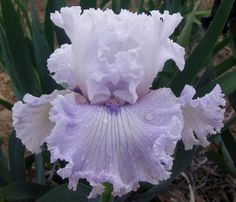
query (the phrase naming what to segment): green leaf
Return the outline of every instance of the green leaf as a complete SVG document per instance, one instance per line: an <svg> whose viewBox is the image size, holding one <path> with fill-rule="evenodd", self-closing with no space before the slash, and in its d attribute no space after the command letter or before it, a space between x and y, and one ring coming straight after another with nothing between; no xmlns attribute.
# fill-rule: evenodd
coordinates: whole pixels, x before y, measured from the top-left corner
<svg viewBox="0 0 236 202"><path fill-rule="evenodd" d="M236 71L222 75L221 77L217 78L214 80L209 84L200 89L197 93L197 96L203 96L207 93L208 93L214 88L216 84L219 84L221 86L223 93L227 96L234 92L236 89L236 81L235 83L236 77Z"/></svg>
<svg viewBox="0 0 236 202"><path fill-rule="evenodd" d="M236 25L235 20L233 20L229 23L230 27L230 37L229 37L230 39L232 50L235 57L236 57Z"/></svg>
<svg viewBox="0 0 236 202"><path fill-rule="evenodd" d="M31 168L33 164L35 159L34 158L34 154L32 154L28 156L25 158L25 169L27 170L31 169Z"/></svg>
<svg viewBox="0 0 236 202"><path fill-rule="evenodd" d="M9 164L11 177L14 182L20 181L24 181L25 179L25 171L24 152L24 147L21 142L16 136L15 131L10 135L9 140L8 146Z"/></svg>
<svg viewBox="0 0 236 202"><path fill-rule="evenodd" d="M215 79L215 72L212 67L207 67L205 71L198 81L195 88L197 92L198 90L199 89L200 89L205 86L212 82L213 79Z"/></svg>
<svg viewBox="0 0 236 202"><path fill-rule="evenodd" d="M175 157L174 164L172 170L172 174L171 178L173 179L177 176L185 169L190 165L195 154L197 150L197 147L195 147L191 150L185 150L184 145L182 141L179 141L177 145L177 149Z"/></svg>
<svg viewBox="0 0 236 202"><path fill-rule="evenodd" d="M195 17L193 12L189 13L185 18L185 20L186 22L180 34L177 39L177 41L181 46L186 47L187 47L188 44L189 46L190 36L191 38L192 28L194 23Z"/></svg>
<svg viewBox="0 0 236 202"><path fill-rule="evenodd" d="M42 89L43 94L49 94L58 87L56 83L49 74L49 72L47 68L47 60L49 57L51 52L47 42L44 34L41 28L41 27L35 8L33 1L32 4L32 31L32 38L33 42L34 54L37 70L39 77Z"/></svg>
<svg viewBox="0 0 236 202"><path fill-rule="evenodd" d="M234 113L225 123L223 128L222 128L221 132L225 132L230 126L236 122L236 113Z"/></svg>
<svg viewBox="0 0 236 202"><path fill-rule="evenodd" d="M198 45L194 50L187 60L186 63L185 68L182 72L178 72L177 74L173 80L170 85L172 89L176 95L179 95L181 91L185 84L192 84L197 74L201 69L202 67L209 55L214 46L215 43L219 35L222 31L227 20L232 6L234 2L234 0L224 0L223 2L222 0L220 7L219 7L215 16L205 35Z"/></svg>
<svg viewBox="0 0 236 202"><path fill-rule="evenodd" d="M100 6L100 8L102 8L106 6L111 0L102 0Z"/></svg>
<svg viewBox="0 0 236 202"><path fill-rule="evenodd" d="M129 9L131 2L131 0L121 0L120 6L121 4L121 9Z"/></svg>
<svg viewBox="0 0 236 202"><path fill-rule="evenodd" d="M28 28L30 32L32 32L32 28L31 25L28 11L25 3L21 0L14 0L14 2L20 10L22 12L24 19L25 17L27 28ZM20 16L20 13L19 14Z"/></svg>
<svg viewBox="0 0 236 202"><path fill-rule="evenodd" d="M215 162L219 167L229 173L234 177L236 177L236 169L231 161L230 163L228 159L227 159L218 152L217 152L213 150L209 150L207 153L208 158L209 158Z"/></svg>
<svg viewBox="0 0 236 202"><path fill-rule="evenodd" d="M1 147L0 149L0 186L7 185L10 181L10 175L9 171L7 167L7 163L6 160L5 160L1 150ZM2 141L0 144L0 148L2 145Z"/></svg>
<svg viewBox="0 0 236 202"><path fill-rule="evenodd" d="M8 185L9 182L4 179L4 178L0 176L0 188ZM0 197L0 202L1 202L1 198Z"/></svg>
<svg viewBox="0 0 236 202"><path fill-rule="evenodd" d="M112 189L113 189L111 184L105 183L105 189L101 196L100 201L101 202L113 202L114 200L114 198L111 193L112 193Z"/></svg>
<svg viewBox="0 0 236 202"><path fill-rule="evenodd" d="M229 135L231 135L229 130L225 130L223 134L215 137L213 143L214 141L214 150L211 150L207 152L207 156L217 163L219 167L220 167L230 174L234 177L236 177L236 168L234 162L234 161L232 158L231 154L234 155L234 152L232 153L230 153L228 149L229 149L222 138L224 134L228 135L227 139L228 137L229 139ZM232 147L235 143L235 140L231 137L230 140L233 141L228 144L232 144ZM233 157L234 159L235 157L233 155ZM227 141L226 142L227 144Z"/></svg>
<svg viewBox="0 0 236 202"><path fill-rule="evenodd" d="M64 0L48 0L49 13L53 13L53 12L61 10L59 9L66 6L66 5ZM63 29L59 28L58 27L54 25L54 30L55 28L56 35L59 45L65 44L66 43L70 43L70 41L65 32Z"/></svg>
<svg viewBox="0 0 236 202"><path fill-rule="evenodd" d="M144 5L145 1L144 3L144 0L139 0L138 12L139 14L145 12Z"/></svg>
<svg viewBox="0 0 236 202"><path fill-rule="evenodd" d="M214 142L214 151L208 151L207 156L208 154L208 157L215 161L218 165L220 167L230 174L234 177L236 177L236 149L235 151L236 145L236 141L234 137L231 133L229 129L230 126L235 123L236 119L236 114L233 114L229 120L227 120L224 126L221 131L222 131L222 133L214 136L212 136L209 138L211 142Z"/></svg>
<svg viewBox="0 0 236 202"><path fill-rule="evenodd" d="M152 199L156 197L158 193L159 193L166 189L170 184L172 180L173 179L170 179L163 181L158 185L154 186L151 188L146 192L142 193L138 193L133 196L131 196L127 199L129 200L124 200L127 202L131 201L140 202L145 202L152 201Z"/></svg>
<svg viewBox="0 0 236 202"><path fill-rule="evenodd" d="M18 78L17 73L15 70L13 62L11 56L9 52L9 47L7 41L6 35L4 30L1 24L0 25L0 58L2 65L3 63L4 70L6 70L11 79L12 84L14 92L17 97L21 97L23 96L21 92L25 91L21 89L23 89L23 87L21 85L20 79Z"/></svg>
<svg viewBox="0 0 236 202"><path fill-rule="evenodd" d="M234 59L236 56L236 25L235 20L232 20L230 24L230 35L231 45L231 49L233 53ZM236 110L236 90L228 97L230 102L230 103L234 110Z"/></svg>
<svg viewBox="0 0 236 202"><path fill-rule="evenodd" d="M90 199L92 200L87 199L87 197L91 190L91 188L86 185L79 183L79 184L76 191L72 191L68 189L68 185L66 184L65 184L58 186L50 191L39 199L38 198L37 202L44 202L48 201L53 202L86 202L90 201L93 202L97 202L100 200L98 199Z"/></svg>
<svg viewBox="0 0 236 202"><path fill-rule="evenodd" d="M180 7L181 7L180 1L173 0L173 2L172 0L168 8L168 9L170 12L172 14L180 11Z"/></svg>
<svg viewBox="0 0 236 202"><path fill-rule="evenodd" d="M185 23L184 27L180 33L179 37L178 35L177 41L181 46L186 47L187 47L188 44L189 46L189 40L190 42L191 35L193 28L194 22L195 24L197 20L196 17L197 13L197 9L199 5L200 1L198 1L195 5L192 11L189 13L184 17L185 19Z"/></svg>
<svg viewBox="0 0 236 202"><path fill-rule="evenodd" d="M37 199L50 190L50 187L48 186L38 184L24 181L22 182L13 183L7 186L0 189L0 198L3 198L9 200L17 200L29 198Z"/></svg>
<svg viewBox="0 0 236 202"><path fill-rule="evenodd" d="M150 0L148 1L149 11L157 9L156 8L156 6L154 1L152 0Z"/></svg>
<svg viewBox="0 0 236 202"><path fill-rule="evenodd" d="M55 50L54 49L54 27L53 23L50 18L50 10L48 2L47 4L45 14L44 30L47 40L49 46L51 51Z"/></svg>
<svg viewBox="0 0 236 202"><path fill-rule="evenodd" d="M12 57L15 65L15 69L14 69L20 81L23 88L21 89L22 91L22 95L29 93L36 95L38 94L38 89L37 84L35 78L32 62L32 61L29 50L26 44L27 44L23 33L23 29L21 26L19 18L15 10L11 0L3 0L1 1L2 9L2 14L5 26L5 28L7 39Z"/></svg>
<svg viewBox="0 0 236 202"><path fill-rule="evenodd" d="M132 0L112 0L112 10L117 14L119 14L122 8L123 9L128 9L130 5L131 1Z"/></svg>
<svg viewBox="0 0 236 202"><path fill-rule="evenodd" d="M44 164L41 152L40 154L35 154L36 171L37 181L40 184L45 184L44 168Z"/></svg>
<svg viewBox="0 0 236 202"><path fill-rule="evenodd" d="M80 5L83 10L86 9L92 8L96 8L97 5L95 4L97 3L96 0L80 0Z"/></svg>
<svg viewBox="0 0 236 202"><path fill-rule="evenodd" d="M0 56L2 64L6 67L11 66L13 66L10 55L9 51L9 47L7 41L5 30L3 28L2 24L0 24L0 48L1 52L0 50L1 58ZM7 70L9 69L7 68L6 68Z"/></svg>
<svg viewBox="0 0 236 202"><path fill-rule="evenodd" d="M0 105L1 105L7 109L10 110L12 109L13 105L7 101L1 98L0 99Z"/></svg>
<svg viewBox="0 0 236 202"><path fill-rule="evenodd" d="M222 133L221 137L224 143L224 144L228 151L233 161L235 166L236 166L236 142L235 137L234 139L232 132L231 134L230 130L227 130L223 133Z"/></svg>
<svg viewBox="0 0 236 202"><path fill-rule="evenodd" d="M236 64L236 58L233 56L228 57L230 58L225 59L225 60L214 67L212 68L214 68L216 72L216 76L219 76L227 71L231 68Z"/></svg>
<svg viewBox="0 0 236 202"><path fill-rule="evenodd" d="M236 90L228 96L228 98L232 107L234 110L235 112L236 110Z"/></svg>
<svg viewBox="0 0 236 202"><path fill-rule="evenodd" d="M223 39L223 40L216 44L214 48L213 47L212 55L214 56L215 55L220 51L227 45L232 41L230 40L232 40L230 36L226 37Z"/></svg>
<svg viewBox="0 0 236 202"><path fill-rule="evenodd" d="M176 71L176 67L175 63L171 60L168 60L165 64L163 71L158 73L156 78L154 80L152 86L153 89L156 89L164 87L168 87L168 85L173 77L174 74L175 76Z"/></svg>
<svg viewBox="0 0 236 202"><path fill-rule="evenodd" d="M112 0L112 11L113 9L114 13L119 14L121 10L121 8L120 4L121 0Z"/></svg>

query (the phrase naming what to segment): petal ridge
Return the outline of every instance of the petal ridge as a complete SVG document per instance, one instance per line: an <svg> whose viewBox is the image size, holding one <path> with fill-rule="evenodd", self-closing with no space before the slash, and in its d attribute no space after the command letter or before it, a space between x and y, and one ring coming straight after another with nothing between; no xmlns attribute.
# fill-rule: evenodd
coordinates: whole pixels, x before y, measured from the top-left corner
<svg viewBox="0 0 236 202"><path fill-rule="evenodd" d="M59 158L68 162L65 168L58 169L58 174L65 178L69 178L69 188L75 190L79 179L85 178L94 188L89 197L94 197L103 190L103 183L108 182L113 184L113 196L121 196L133 190L138 190L140 180L156 184L163 180L169 178L172 165L172 156L176 144L181 137L181 131L183 126L182 119L182 113L177 99L169 89L162 89L152 92L134 105L126 105L121 108L119 114L112 114L106 106L86 105L80 105L76 104L73 92L64 96L60 95L52 102L53 107L50 112L50 120L55 123L52 133L47 139L47 144L52 156L51 160L54 161ZM167 95L169 99L169 103L163 103ZM156 100L155 107L150 106L153 100ZM174 106L172 110L170 112L170 106Z"/></svg>
<svg viewBox="0 0 236 202"><path fill-rule="evenodd" d="M150 15L133 13L123 9L118 16L110 9L103 11L99 9L90 9L81 11L81 7L65 7L51 15L51 18L56 25L64 29L71 41L72 51L72 61L74 70L67 68L77 79L74 79L85 97L93 104L97 104L104 103L112 97L117 97L131 104L137 103L138 98L141 98L147 94L156 75L163 70L165 62L170 59L174 60L179 69L183 70L185 63L184 56L185 52L183 48L169 38L182 19L180 13L171 14L167 11L161 14L159 11L152 11ZM57 68L58 70L54 76L63 75L63 68ZM69 86L72 80L64 77L63 76L63 83L66 79Z"/></svg>
<svg viewBox="0 0 236 202"><path fill-rule="evenodd" d="M72 58L72 45L68 44L65 44L63 45L52 53L47 61L47 65L48 69L52 75L53 79L59 84L67 84L71 90L72 89L78 87L78 80L76 74L77 73L75 69L74 70L74 66Z"/></svg>
<svg viewBox="0 0 236 202"><path fill-rule="evenodd" d="M16 102L12 110L13 112L12 119L13 117L13 126L16 131L16 137L18 137L26 147L30 151L34 153L39 153L41 150L40 146L42 146L45 141L46 137L49 136L54 125L48 118L48 114L51 108L50 101L54 99L58 94L63 94L67 91L59 91L55 90L55 91L48 95L43 95L39 97L35 97L29 94L26 94L23 99L24 102L20 101Z"/></svg>
<svg viewBox="0 0 236 202"><path fill-rule="evenodd" d="M185 145L185 149L188 150L192 149L194 145L200 145L204 147L210 144L206 137L213 134L219 133L224 124L223 125L224 115L225 110L224 107L226 102L222 93L221 87L217 84L214 89L203 97L195 99L192 99L196 92L192 86L186 85L183 90L179 98L179 102L181 103L183 112L184 122L184 127L182 137L182 139Z"/></svg>

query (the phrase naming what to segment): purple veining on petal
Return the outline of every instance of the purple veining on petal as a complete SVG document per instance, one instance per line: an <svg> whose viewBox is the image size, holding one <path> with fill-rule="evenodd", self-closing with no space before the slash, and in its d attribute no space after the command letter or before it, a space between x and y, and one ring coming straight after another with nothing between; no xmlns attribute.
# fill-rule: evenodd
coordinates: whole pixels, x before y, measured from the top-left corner
<svg viewBox="0 0 236 202"><path fill-rule="evenodd" d="M112 115L118 115L121 109L120 107L124 105L125 103L125 102L117 98L112 98L108 100L105 104L105 106L106 106L108 110L107 109L108 113L110 113Z"/></svg>
<svg viewBox="0 0 236 202"><path fill-rule="evenodd" d="M55 125L52 133L47 139L47 145L51 153L51 161L53 162L57 159L65 160L67 163L66 167L59 169L57 173L63 178L69 178L69 189L76 190L79 179L86 179L94 189L88 197L94 198L104 190L103 183L109 183L113 185L112 196L121 196L131 191L136 191L139 186L139 182L148 182L153 184L157 184L161 181L170 177L173 160L172 156L177 143L181 137L181 133L183 126L183 118L180 104L170 89L161 89L151 92L133 105L122 102L116 98L110 99L102 105L84 104L85 105L77 104L73 93L62 96L58 96L53 102L53 107L50 112L50 119Z"/></svg>
<svg viewBox="0 0 236 202"><path fill-rule="evenodd" d="M108 111L110 114L114 114L117 115L120 111L120 106L115 104L106 104L106 106L108 110Z"/></svg>

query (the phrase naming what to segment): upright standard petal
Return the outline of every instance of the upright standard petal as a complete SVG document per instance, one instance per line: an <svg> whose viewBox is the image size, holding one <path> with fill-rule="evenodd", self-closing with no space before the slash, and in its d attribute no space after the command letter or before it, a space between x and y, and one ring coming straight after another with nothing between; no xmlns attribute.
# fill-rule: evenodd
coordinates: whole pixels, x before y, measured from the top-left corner
<svg viewBox="0 0 236 202"><path fill-rule="evenodd" d="M66 44L64 44L59 48L55 50L53 54L52 53L47 61L48 70L52 73L52 76L55 81L60 84L67 84L70 89L73 89L78 87L78 80L76 75L77 71L75 70L75 66L73 65L72 56L72 45Z"/></svg>
<svg viewBox="0 0 236 202"><path fill-rule="evenodd" d="M16 131L16 136L21 140L28 150L34 153L38 153L41 151L40 146L42 146L45 141L46 137L49 136L54 125L55 124L48 119L51 106L50 102L59 94L65 94L65 91L55 91L49 95L43 95L40 97L35 97L27 93L22 100L25 102L19 101L14 105L13 110L13 126Z"/></svg>
<svg viewBox="0 0 236 202"><path fill-rule="evenodd" d="M60 11L61 12L55 11L55 13L51 13L50 17L53 23L57 26L65 30L66 34L72 39L73 35L74 37L76 32L77 32L76 27L77 26L76 21L81 14L82 12L81 7L71 6L73 7L64 7L60 9Z"/></svg>
<svg viewBox="0 0 236 202"><path fill-rule="evenodd" d="M116 107L111 105L103 106L83 104L76 104L75 93L59 96L51 102L53 106L50 113L50 120L56 124L46 141L51 154L52 161L59 159L64 160L69 163L65 167L58 170L58 174L64 178L69 178L69 188L76 189L79 179L84 178L94 187L89 197L95 197L103 192L103 184L106 182L113 184L113 196L119 196L138 189L140 181L149 182L153 184L157 184L161 181L170 177L170 171L172 167L172 156L177 142L181 137L181 132L183 127L182 114L178 100L169 89L161 89L150 93L137 102L135 105L125 105Z"/></svg>
<svg viewBox="0 0 236 202"><path fill-rule="evenodd" d="M141 97L147 94L153 80L158 72L162 71L166 61L170 59L174 60L179 68L182 70L184 66L184 49L169 38L182 18L180 14L176 14L170 15L167 11L162 14L158 11L152 11L150 15L133 13L123 9L118 16L109 9L104 11L91 9L85 10L81 13L81 7L66 7L50 15L52 21L58 26L64 29L71 41L71 55L73 68L67 68L71 71L70 75L74 75L77 79L74 79L84 95L91 103L96 104L105 102L112 97L116 97L128 103L133 104ZM64 66L60 66L60 60L56 60L55 69L52 64L49 68L52 72L56 72L54 78L57 79L57 75L60 75L60 80L66 81L71 86L71 81L67 75L63 73L65 69Z"/></svg>
<svg viewBox="0 0 236 202"><path fill-rule="evenodd" d="M179 45L169 38L182 19L181 13L177 13L170 15L168 11L164 11L163 15L158 11L151 11L152 21L150 26L152 27L151 32L151 36L146 35L145 39L144 47L142 47L142 52L143 50L142 56L145 57L141 59L147 64L145 66L146 70L142 81L138 87L138 94L143 95L145 94L146 89L150 88L150 85L155 77L156 77L157 73L162 71L167 60L173 60L181 71L184 69L185 63L184 57L185 53L184 48ZM153 54L147 54L147 52L151 53ZM145 40L148 38L150 40Z"/></svg>
<svg viewBox="0 0 236 202"><path fill-rule="evenodd" d="M181 103L183 112L184 122L184 126L182 134L182 139L184 143L186 151L192 149L194 145L200 145L204 147L210 143L207 139L209 134L214 134L219 133L223 126L224 114L225 110L221 107L224 107L226 102L222 93L220 86L218 85L208 94L201 98L193 99L196 92L192 86L186 85L181 94L179 101Z"/></svg>

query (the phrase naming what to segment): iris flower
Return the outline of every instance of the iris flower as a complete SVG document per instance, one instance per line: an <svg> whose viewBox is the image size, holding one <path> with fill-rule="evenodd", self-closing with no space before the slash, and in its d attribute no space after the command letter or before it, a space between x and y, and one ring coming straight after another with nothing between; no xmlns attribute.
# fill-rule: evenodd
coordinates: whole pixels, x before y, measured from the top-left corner
<svg viewBox="0 0 236 202"><path fill-rule="evenodd" d="M79 179L86 179L93 188L89 197L95 197L104 191L104 183L109 183L113 185L112 195L121 196L139 188L139 182L147 182L155 184L170 177L174 152L177 142L182 139L186 149L191 149L195 145L205 146L209 143L207 139L208 134L214 134L220 131L223 125L224 111L223 107L225 103L219 84L207 95L201 98L193 99L195 92L194 88L190 86L185 87L180 97L176 97L169 88L163 88L156 90L150 90L151 84L156 75L163 70L164 64L167 60L172 59L181 71L184 67L184 49L179 45L169 38L183 17L178 13L170 15L167 10L162 14L158 11L152 11L150 16L143 14L138 14L123 10L118 16L108 9L104 11L91 9L82 11L80 7L66 7L51 14L51 19L55 25L65 30L72 44L64 44L53 53L48 60L48 68L56 82L67 87L64 91L55 91L51 94L38 97L26 94L22 102L18 100L13 109L13 124L17 134L28 150L34 153L40 153L42 144L46 143L51 155L51 161L54 162L58 159L68 162L64 168L60 168L57 172L61 177L69 179L69 188L76 190Z"/></svg>

